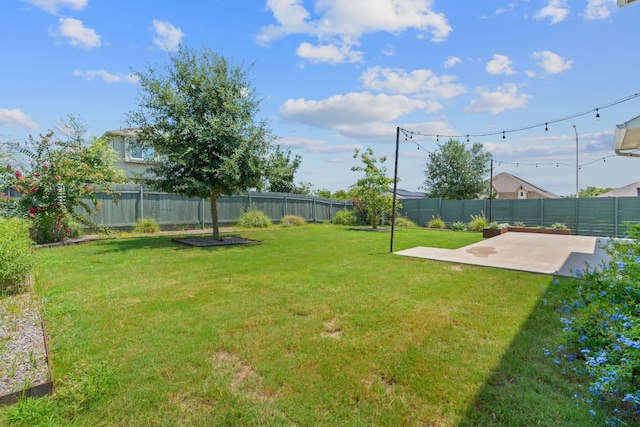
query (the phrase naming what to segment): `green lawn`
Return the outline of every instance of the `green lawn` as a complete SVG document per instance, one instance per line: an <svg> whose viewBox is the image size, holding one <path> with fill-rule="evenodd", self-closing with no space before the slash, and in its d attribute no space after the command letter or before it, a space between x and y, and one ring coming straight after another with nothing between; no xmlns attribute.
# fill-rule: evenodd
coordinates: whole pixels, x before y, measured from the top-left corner
<svg viewBox="0 0 640 427"><path fill-rule="evenodd" d="M340 227L316 225L242 232L242 236L260 240L260 245L217 248L192 248L176 245L166 236L106 240L83 245L40 250L41 265L35 281L42 296L57 394L0 410L0 422L29 425L167 425L419 426L496 425L590 426L603 423L576 406L573 395L576 384L561 374L541 349L557 347L558 315L541 301L549 291L559 292L569 284L552 285L550 276L429 261L389 254L389 233L358 231ZM480 233L396 229L394 250L423 246L456 248L481 240Z"/></svg>

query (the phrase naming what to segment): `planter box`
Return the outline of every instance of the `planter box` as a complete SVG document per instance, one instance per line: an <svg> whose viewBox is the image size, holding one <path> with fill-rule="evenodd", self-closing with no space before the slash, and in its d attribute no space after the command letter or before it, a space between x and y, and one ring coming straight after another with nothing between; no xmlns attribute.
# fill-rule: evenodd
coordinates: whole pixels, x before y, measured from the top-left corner
<svg viewBox="0 0 640 427"><path fill-rule="evenodd" d="M495 229L485 228L483 230L483 238L489 238L497 236L503 234L507 232L518 232L539 233L546 234L567 235L571 235L571 230L567 229L566 230L545 228L527 227L507 227L503 228L499 228Z"/></svg>
<svg viewBox="0 0 640 427"><path fill-rule="evenodd" d="M497 236L505 233L509 231L509 229L507 228L495 228L497 229L489 228L484 228L483 231L483 238L489 238Z"/></svg>
<svg viewBox="0 0 640 427"><path fill-rule="evenodd" d="M567 235L571 235L571 230L567 229L564 230L560 229L541 228L529 227L509 227L507 231L514 232L520 232L537 233L550 234Z"/></svg>

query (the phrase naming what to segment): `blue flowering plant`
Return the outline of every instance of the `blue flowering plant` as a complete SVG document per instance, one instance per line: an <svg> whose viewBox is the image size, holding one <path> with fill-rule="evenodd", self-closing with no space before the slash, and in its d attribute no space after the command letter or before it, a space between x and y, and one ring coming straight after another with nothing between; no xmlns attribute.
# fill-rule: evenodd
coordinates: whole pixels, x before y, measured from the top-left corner
<svg viewBox="0 0 640 427"><path fill-rule="evenodd" d="M640 419L640 224L629 226L629 239L612 239L605 249L612 259L598 268L587 268L575 279L576 291L571 298L563 299L561 306L564 343L553 356L557 364L574 372L585 375L589 382L586 393L582 396L575 396L579 403L586 403L591 413L604 412L611 425L639 425ZM549 354L555 353L545 350Z"/></svg>

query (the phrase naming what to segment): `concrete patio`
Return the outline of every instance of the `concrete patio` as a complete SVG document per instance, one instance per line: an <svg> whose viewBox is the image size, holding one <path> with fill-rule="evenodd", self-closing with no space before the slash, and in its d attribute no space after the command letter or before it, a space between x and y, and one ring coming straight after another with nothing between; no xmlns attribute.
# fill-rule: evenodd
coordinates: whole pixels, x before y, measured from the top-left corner
<svg viewBox="0 0 640 427"><path fill-rule="evenodd" d="M424 247L417 247L394 252L398 255L463 264L501 268L546 274L556 274L562 276L573 276L578 271L583 270L588 266L592 268L598 267L610 259L609 255L601 248L609 239L589 236L558 235L518 232L508 232L459 249L447 249Z"/></svg>

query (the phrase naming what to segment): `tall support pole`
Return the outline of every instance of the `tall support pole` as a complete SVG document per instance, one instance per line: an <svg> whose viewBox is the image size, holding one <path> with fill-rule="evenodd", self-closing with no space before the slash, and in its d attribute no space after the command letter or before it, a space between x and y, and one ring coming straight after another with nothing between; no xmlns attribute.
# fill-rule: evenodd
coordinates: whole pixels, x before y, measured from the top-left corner
<svg viewBox="0 0 640 427"><path fill-rule="evenodd" d="M575 231L578 235L579 225L579 215L580 213L579 208L579 204L578 200L579 196L579 152L578 133L575 123L573 126L575 134L576 156L576 164L575 168L576 168L575 172L576 178L575 177L576 184L576 188L575 199L576 197L575 206L575 219L576 229Z"/></svg>
<svg viewBox="0 0 640 427"><path fill-rule="evenodd" d="M391 232L390 247L390 252L393 253L394 235L395 223L396 201L397 186L398 164L399 141L400 131L400 127L397 127L396 136L395 164L394 171L393 195L392 208Z"/></svg>
<svg viewBox="0 0 640 427"><path fill-rule="evenodd" d="M490 182L489 203L489 222L492 222L492 211L493 191L493 158L491 158L490 163Z"/></svg>
<svg viewBox="0 0 640 427"><path fill-rule="evenodd" d="M573 126L575 134L575 145L576 161L575 170L576 180L575 178L576 186L576 193L575 197L578 198L579 196L579 181L578 183L579 177L579 153L578 134L577 129L575 123Z"/></svg>

